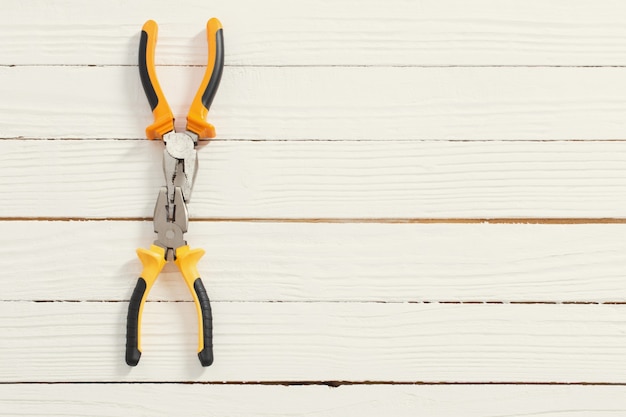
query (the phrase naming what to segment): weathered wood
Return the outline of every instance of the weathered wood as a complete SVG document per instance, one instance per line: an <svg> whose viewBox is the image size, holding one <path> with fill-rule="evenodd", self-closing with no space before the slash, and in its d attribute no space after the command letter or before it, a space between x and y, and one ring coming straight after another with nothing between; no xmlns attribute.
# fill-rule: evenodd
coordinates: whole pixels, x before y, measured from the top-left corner
<svg viewBox="0 0 626 417"><path fill-rule="evenodd" d="M155 0L92 2L75 0L3 0L0 10L0 139L106 139L102 141L0 140L1 244L4 256L0 302L0 382L0 415L221 415L495 416L514 413L556 416L625 414L624 386L492 385L496 383L626 383L625 348L624 224L601 225L313 223L318 219L377 219L525 217L625 217L625 142L626 16L624 3L583 0L477 0L373 1L285 0L212 2ZM146 18L155 18L162 29L157 51L158 75L181 125L201 77L206 57L204 23L211 15L221 18L225 28L227 68L209 118L217 127L218 140L201 149L200 172L191 211L190 244L208 249L200 267L215 304L216 366L203 370L196 359L196 313L177 271L168 266L150 299L144 321L144 358L133 370L123 363L126 306L139 267L133 250L153 240L150 222L118 218L149 218L161 180L160 144L139 140L151 118L136 69L139 29ZM243 381L323 381L452 382L448 385L270 386L237 384ZM113 218L119 221L55 222L5 220L18 217ZM275 219L271 222L211 222L211 218ZM174 382L170 384L97 384L107 382ZM62 385L27 384L23 381L58 382ZM563 301L600 304L537 304ZM489 385L455 385L460 382L485 382ZM190 381L219 383L189 385Z"/></svg>
<svg viewBox="0 0 626 417"><path fill-rule="evenodd" d="M210 368L201 368L196 354L197 338L194 303L148 302L144 310L141 363L131 370L124 362L125 331L127 303L60 302L2 302L0 308L0 380L7 382L32 381L311 381L338 380L363 381L530 382L626 382L626 363L623 359L626 346L626 305L465 305L398 303L213 303L215 362Z"/></svg>
<svg viewBox="0 0 626 417"><path fill-rule="evenodd" d="M170 416L183 414L188 417L205 417L208 413L225 417L260 416L274 417L293 416L336 417L354 416L363 417L391 415L395 417L413 417L419 414L431 417L447 417L461 413L467 417L478 417L508 415L512 413L553 417L577 417L581 415L599 417L626 413L626 388L619 386L498 386L491 385L401 386L375 385L330 387L322 386L270 386L248 385L128 384L115 385L91 384L65 385L4 385L0 387L0 414L9 416L58 415L69 417L126 417L130 415Z"/></svg>
<svg viewBox="0 0 626 417"><path fill-rule="evenodd" d="M215 301L363 301L404 302L410 301L515 302L626 302L626 280L622 277L626 267L626 225L438 224L360 224L191 222L187 239L191 246L204 248L207 253L198 266L210 296ZM78 222L11 221L0 223L0 245L4 253L3 272L8 281L2 290L2 300L128 300L142 267L135 255L135 248L148 246L155 239L151 222L114 221ZM171 265L166 267L149 296L150 300L192 300L178 270ZM7 285L18 276L20 285Z"/></svg>
<svg viewBox="0 0 626 417"><path fill-rule="evenodd" d="M471 0L386 1L384 7L376 0L308 0L295 2L283 0L232 0L223 2L181 1L175 6L163 0L88 2L77 0L29 0L29 8L20 0L3 0L0 18L3 34L0 38L0 65L31 64L136 65L139 30L146 19L153 18L162 25L157 54L158 63L172 65L204 65L206 59L205 22L212 16L220 17L224 25L226 44L226 63L230 65L626 65L626 12L623 2L583 0Z"/></svg>
<svg viewBox="0 0 626 417"><path fill-rule="evenodd" d="M199 150L200 168L189 209L192 218L428 218L541 217L625 217L626 207L621 200L626 194L626 142L620 142L395 142L242 142L216 141ZM0 208L0 217L151 217L159 188L164 184L161 161L162 143L145 141L12 141L0 141L3 174L0 178L0 194L7 196Z"/></svg>
<svg viewBox="0 0 626 417"><path fill-rule="evenodd" d="M223 78L209 115L220 139L396 140L519 140L622 139L626 137L626 97L618 86L625 84L626 68L401 68L358 67L229 67L224 70ZM3 93L0 110L4 117L0 129L0 138L144 138L144 128L153 120L135 67L36 67L0 67L0 89ZM181 126L205 69L199 67L162 67L157 71L166 95Z"/></svg>

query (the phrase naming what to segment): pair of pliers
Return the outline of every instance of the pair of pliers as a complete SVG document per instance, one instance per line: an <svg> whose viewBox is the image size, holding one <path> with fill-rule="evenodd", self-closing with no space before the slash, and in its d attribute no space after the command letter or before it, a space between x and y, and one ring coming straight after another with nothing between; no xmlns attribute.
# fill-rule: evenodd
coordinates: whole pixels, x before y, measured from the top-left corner
<svg viewBox="0 0 626 417"><path fill-rule="evenodd" d="M212 336L212 314L209 298L197 269L197 262L205 254L203 249L190 249L183 237L187 230L189 218L187 208L197 169L197 155L196 148L199 138L215 138L215 129L205 119L220 82L224 63L224 48L221 22L213 17L206 26L209 51L207 68L200 87L191 105L187 118L186 132L176 132L174 128L174 117L157 80L154 58L158 26L153 20L146 21L142 29L139 51L139 71L143 87L154 116L154 123L147 127L146 134L149 139L163 139L165 145L163 162L166 184L159 191L154 213L153 224L157 238L149 249L137 249L137 254L144 267L130 299L127 320L126 362L129 366L137 366L141 356L141 326L143 307L149 292L166 263L171 260L177 265L191 293L196 306L198 322L198 356L203 367L213 363Z"/></svg>

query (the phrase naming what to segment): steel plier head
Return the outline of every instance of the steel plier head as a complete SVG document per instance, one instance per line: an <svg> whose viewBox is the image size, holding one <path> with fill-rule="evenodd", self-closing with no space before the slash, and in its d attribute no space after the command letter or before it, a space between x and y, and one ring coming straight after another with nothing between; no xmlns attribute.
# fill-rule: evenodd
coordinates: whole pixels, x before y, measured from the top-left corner
<svg viewBox="0 0 626 417"><path fill-rule="evenodd" d="M141 81L154 117L154 123L147 127L146 134L149 139L163 139L165 145L163 161L165 184L159 191L154 213L154 228L157 238L149 249L137 249L137 254L144 266L130 300L127 322L126 361L129 366L137 365L141 356L141 323L143 307L150 289L166 263L171 260L177 265L191 293L196 306L198 321L198 356L203 367L213 363L212 336L212 313L209 299L197 269L197 262L205 254L203 249L190 249L183 237L189 222L187 204L190 199L198 164L196 146L199 138L214 138L215 128L205 120L221 79L224 62L224 48L221 22L213 17L206 25L209 51L207 69L199 89L193 100L187 118L186 132L175 132L173 115L157 80L154 56L158 26L153 20L146 21L142 29L139 51L139 69Z"/></svg>

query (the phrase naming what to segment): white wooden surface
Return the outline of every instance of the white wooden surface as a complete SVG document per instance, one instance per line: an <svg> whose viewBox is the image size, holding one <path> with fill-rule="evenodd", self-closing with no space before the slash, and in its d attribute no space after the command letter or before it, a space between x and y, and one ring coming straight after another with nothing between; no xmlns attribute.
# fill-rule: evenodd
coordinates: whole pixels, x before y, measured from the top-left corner
<svg viewBox="0 0 626 417"><path fill-rule="evenodd" d="M461 304L375 303L313 302L213 302L215 361L211 368L201 368L197 356L197 329L194 303L149 303L144 309L141 363L135 368L129 368L124 361L127 302L4 302L1 307L0 323L5 330L0 346L1 382L204 381L208 382L243 381L297 383L301 381L381 381L438 383L465 382L564 383L584 381L590 383L621 383L626 377L626 362L622 361L626 305Z"/></svg>
<svg viewBox="0 0 626 417"><path fill-rule="evenodd" d="M3 0L0 6L0 220L0 415L164 415L465 416L540 415L555 416L604 416L625 414L626 360L626 215L622 197L626 191L626 6L620 1L563 0L285 1L155 1ZM123 363L126 307L140 267L133 250L154 240L150 219L161 178L160 143L142 139L151 116L135 68L140 26L150 17L161 23L157 57L159 79L180 122L202 74L205 55L204 23L213 15L223 21L227 53L223 81L210 114L219 138L200 147L200 170L191 204L190 245L208 250L200 265L214 307L216 363L203 370L195 357L196 329L194 306L175 269L168 266L150 296L144 319L144 357L132 370Z"/></svg>
<svg viewBox="0 0 626 417"><path fill-rule="evenodd" d="M417 224L237 222L202 222L193 221L187 236L190 243L208 251L199 263L214 301L229 302L307 301L376 302L562 302L626 303L626 281L622 278L626 265L626 225L604 224L557 225L553 224ZM134 248L147 246L154 238L151 221L11 221L4 223L0 243L5 250L5 272L7 276L26 276L29 285L5 286L1 299L8 301L50 300L127 301L132 292L138 271ZM192 298L174 266L167 267L148 297L154 301L184 301ZM51 245L63 249L72 262L59 262L57 250L49 250ZM90 271L89 285L85 285L85 271ZM37 262L31 262L33 250L38 252Z"/></svg>
<svg viewBox="0 0 626 417"><path fill-rule="evenodd" d="M391 415L399 417L412 417L419 415L446 417L460 414L470 417L499 417L505 415L538 415L552 417L575 415L576 410L584 410L584 416L609 417L626 413L626 390L621 386L584 386L446 385L378 385L343 386L336 388L321 386L303 386L297 388L279 385L267 386L259 385L120 384L103 386L81 385L56 385L25 385L1 386L0 401L11 404L14 416L61 415L69 417L96 416L124 417L131 415L166 417L179 414L182 408L189 417L203 417L208 414L229 417L268 415L285 416L339 416L360 417L366 415Z"/></svg>
<svg viewBox="0 0 626 417"><path fill-rule="evenodd" d="M169 65L203 64L206 56L203 29L207 16L218 16L230 29L226 38L227 51L226 64L236 66L264 65L329 66L447 66L556 65L560 66L625 65L626 18L620 0L552 0L547 3L542 0L450 0L430 1L394 0L383 3L377 0L306 0L295 2L272 0L257 2L246 0L216 1L188 0L176 7L164 1L138 0L134 1L30 0L3 0L3 12L0 18L5 35L0 40L3 63L13 65L136 65L138 38L137 23L152 18L160 22L163 37L159 44L158 63Z"/></svg>
<svg viewBox="0 0 626 417"><path fill-rule="evenodd" d="M626 76L624 67L583 68L507 67L432 67L246 67L227 67L211 110L211 120L219 127L219 139L300 140L521 140L624 139L626 99L618 86ZM4 97L0 110L7 119L0 127L0 138L98 138L132 139L143 138L144 127L151 123L151 116L135 66L12 66L0 68L0 84ZM204 72L204 67L167 66L156 69L174 113L182 122Z"/></svg>
<svg viewBox="0 0 626 417"><path fill-rule="evenodd" d="M377 142L215 141L203 147L199 157L201 170L196 181L190 212L195 218L386 218L583 217L626 217L626 205L616 204L618 196L626 193L626 142L431 142L411 141ZM2 217L87 217L91 218L150 217L162 178L162 144L157 142L121 140L80 141L76 140L36 141L0 140L0 152L7 160L4 166L5 176L0 177L0 192L12 195L0 208Z"/></svg>

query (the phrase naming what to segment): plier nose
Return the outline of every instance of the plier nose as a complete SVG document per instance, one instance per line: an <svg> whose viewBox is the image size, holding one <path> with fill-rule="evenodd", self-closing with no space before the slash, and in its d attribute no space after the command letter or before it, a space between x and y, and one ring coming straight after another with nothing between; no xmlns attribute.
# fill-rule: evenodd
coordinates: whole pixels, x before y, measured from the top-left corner
<svg viewBox="0 0 626 417"><path fill-rule="evenodd" d="M144 24L141 35L139 53L139 70L142 84L153 113L154 121L146 130L148 139L163 139L165 145L163 160L165 186L160 189L155 207L153 223L157 238L149 249L137 249L137 254L144 266L130 300L127 322L126 361L129 366L136 366L141 356L141 326L143 307L149 292L165 264L171 260L177 265L191 293L196 306L198 321L198 356L203 367L213 363L212 336L212 313L209 299L197 269L197 262L205 254L203 249L190 249L183 237L189 221L187 205L190 199L198 164L196 146L199 138L214 138L215 128L205 120L221 79L224 61L224 49L221 23L214 17L207 22L207 36L209 47L207 70L187 116L186 132L175 132L173 115L157 80L154 61L157 30L157 25L152 19Z"/></svg>

